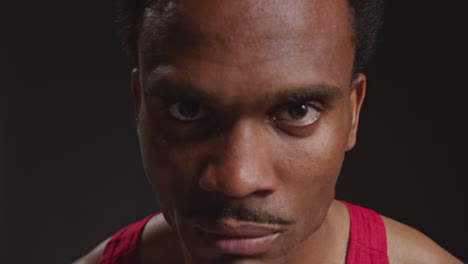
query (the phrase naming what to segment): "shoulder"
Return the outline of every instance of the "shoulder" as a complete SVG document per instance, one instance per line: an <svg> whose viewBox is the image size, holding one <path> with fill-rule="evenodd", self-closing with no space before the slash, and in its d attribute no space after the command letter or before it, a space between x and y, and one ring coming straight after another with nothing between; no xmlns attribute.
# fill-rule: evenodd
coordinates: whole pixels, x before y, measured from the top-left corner
<svg viewBox="0 0 468 264"><path fill-rule="evenodd" d="M107 239L99 244L98 246L88 253L79 259L72 263L73 264L98 264L107 243L110 239L109 237L108 239Z"/></svg>
<svg viewBox="0 0 468 264"><path fill-rule="evenodd" d="M172 229L166 221L163 214L158 214L151 219L146 226L143 233L140 250L142 261L142 263L161 263L162 259L164 263L168 264L177 263L183 263L183 255L177 235Z"/></svg>
<svg viewBox="0 0 468 264"><path fill-rule="evenodd" d="M163 263L180 263L180 251L178 241L175 234L165 220L163 214L157 214L150 219L144 227L139 248L140 254L142 258L142 263L158 263L154 261L159 259L159 263L163 259L167 261ZM108 238L91 251L73 263L74 264L98 264L107 244L111 240Z"/></svg>
<svg viewBox="0 0 468 264"><path fill-rule="evenodd" d="M406 225L386 217L382 216L383 221L386 229L387 237L389 259L391 264L420 264L443 263L451 263L455 264L462 263L432 240L417 230Z"/></svg>

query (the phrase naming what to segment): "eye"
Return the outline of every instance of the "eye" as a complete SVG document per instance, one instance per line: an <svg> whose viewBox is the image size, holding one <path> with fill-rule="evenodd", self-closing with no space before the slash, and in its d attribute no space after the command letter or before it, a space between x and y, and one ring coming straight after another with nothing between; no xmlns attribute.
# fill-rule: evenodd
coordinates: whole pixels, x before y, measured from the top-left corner
<svg viewBox="0 0 468 264"><path fill-rule="evenodd" d="M173 104L168 107L168 110L171 116L177 120L182 121L193 121L198 120L204 118L206 114L205 112L199 104L192 102L178 102Z"/></svg>
<svg viewBox="0 0 468 264"><path fill-rule="evenodd" d="M315 122L318 118L320 114L319 110L312 106L308 104L304 103L294 103L283 107L279 109L279 110L274 118L276 120L284 123L287 125L301 127L310 125Z"/></svg>

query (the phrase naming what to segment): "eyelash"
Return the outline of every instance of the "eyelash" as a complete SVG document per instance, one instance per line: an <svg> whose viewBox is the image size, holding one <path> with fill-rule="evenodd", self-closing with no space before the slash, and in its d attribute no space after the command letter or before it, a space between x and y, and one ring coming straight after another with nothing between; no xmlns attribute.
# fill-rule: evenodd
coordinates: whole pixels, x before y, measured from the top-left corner
<svg viewBox="0 0 468 264"><path fill-rule="evenodd" d="M305 106L313 108L315 110L320 114L323 110L321 106L320 107L318 103L313 103L314 101L296 101L292 102L289 102L278 106L273 108L268 114L272 120L278 120L275 118L281 109L289 107L293 105L305 105ZM173 98L169 99L161 100L160 110L165 112L168 113L171 106L178 103L190 102L192 101L182 99L180 98ZM213 111L208 108L203 106L200 107L206 111L204 112L211 112Z"/></svg>
<svg viewBox="0 0 468 264"><path fill-rule="evenodd" d="M293 105L305 105L314 109L319 112L322 112L323 110L323 109L318 102L317 104L315 101L294 101L286 103L285 103L275 107L271 110L269 111L269 115L273 117L280 109Z"/></svg>

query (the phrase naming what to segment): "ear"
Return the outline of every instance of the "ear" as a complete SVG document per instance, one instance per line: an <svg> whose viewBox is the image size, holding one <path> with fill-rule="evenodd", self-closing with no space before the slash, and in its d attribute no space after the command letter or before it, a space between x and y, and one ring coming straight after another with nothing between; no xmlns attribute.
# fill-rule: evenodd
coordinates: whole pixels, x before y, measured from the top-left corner
<svg viewBox="0 0 468 264"><path fill-rule="evenodd" d="M346 149L347 151L353 148L356 143L358 125L361 107L363 103L365 97L366 89L366 76L360 73L353 81L352 85L352 89L350 97L351 119L352 120L350 132L348 136L348 140Z"/></svg>
<svg viewBox="0 0 468 264"><path fill-rule="evenodd" d="M139 78L139 72L138 68L134 68L131 73L131 89L134 100L135 106L135 118L138 123L138 119L141 105L141 88Z"/></svg>

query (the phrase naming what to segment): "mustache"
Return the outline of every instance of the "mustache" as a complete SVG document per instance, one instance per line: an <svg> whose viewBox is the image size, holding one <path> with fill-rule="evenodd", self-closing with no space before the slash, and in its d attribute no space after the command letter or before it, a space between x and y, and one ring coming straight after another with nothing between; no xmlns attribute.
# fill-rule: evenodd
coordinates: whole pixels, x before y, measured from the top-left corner
<svg viewBox="0 0 468 264"><path fill-rule="evenodd" d="M283 217L276 216L265 211L258 209L254 209L243 206L221 205L213 206L193 209L188 211L184 216L190 219L196 218L200 218L214 220L230 219L266 224L290 225L295 222Z"/></svg>

